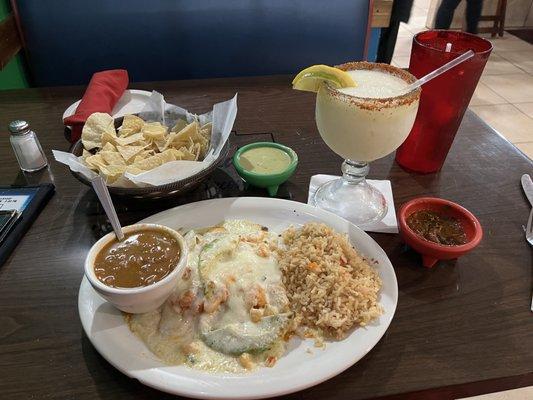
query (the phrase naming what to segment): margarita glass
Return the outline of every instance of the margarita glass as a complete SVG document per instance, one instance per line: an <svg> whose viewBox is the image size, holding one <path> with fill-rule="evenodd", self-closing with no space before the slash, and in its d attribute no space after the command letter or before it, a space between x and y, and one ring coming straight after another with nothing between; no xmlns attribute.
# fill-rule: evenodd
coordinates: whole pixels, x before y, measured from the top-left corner
<svg viewBox="0 0 533 400"><path fill-rule="evenodd" d="M316 102L316 123L321 137L330 148L345 160L342 164L342 177L326 183L319 187L313 198L314 205L332 212L360 225L381 220L387 213L387 203L382 193L364 180L369 171L369 162L383 157L391 153L401 145L407 137L413 125L417 113L421 89L419 88L407 93L403 90L417 79L407 71L385 64L362 62L351 62L335 67L348 73L357 84L353 87L335 88L327 82L322 83L318 90Z"/></svg>

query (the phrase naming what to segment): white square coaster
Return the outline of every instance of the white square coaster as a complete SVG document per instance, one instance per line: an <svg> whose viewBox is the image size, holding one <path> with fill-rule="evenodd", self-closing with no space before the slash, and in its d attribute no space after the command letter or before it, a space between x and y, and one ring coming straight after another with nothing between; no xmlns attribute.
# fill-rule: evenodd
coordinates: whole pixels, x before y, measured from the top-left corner
<svg viewBox="0 0 533 400"><path fill-rule="evenodd" d="M398 228L391 184L389 180L367 180L367 182L375 187L382 192L386 200L388 208L388 211L384 218L380 221L358 226L362 229L366 231L386 233L398 233ZM312 204L311 199L319 186L331 180L338 178L338 176L319 174L311 177L308 196L308 204Z"/></svg>

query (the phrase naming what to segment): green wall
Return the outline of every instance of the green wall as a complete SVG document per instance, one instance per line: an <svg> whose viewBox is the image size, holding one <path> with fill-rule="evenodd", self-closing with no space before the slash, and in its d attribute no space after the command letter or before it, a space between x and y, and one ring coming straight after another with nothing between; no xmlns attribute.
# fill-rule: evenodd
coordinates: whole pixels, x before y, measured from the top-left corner
<svg viewBox="0 0 533 400"><path fill-rule="evenodd" d="M0 70L0 90L22 88L28 87L28 84L25 73L21 54L19 52L6 66L4 69ZM9 0L0 0L0 21L4 20L9 15L10 11Z"/></svg>

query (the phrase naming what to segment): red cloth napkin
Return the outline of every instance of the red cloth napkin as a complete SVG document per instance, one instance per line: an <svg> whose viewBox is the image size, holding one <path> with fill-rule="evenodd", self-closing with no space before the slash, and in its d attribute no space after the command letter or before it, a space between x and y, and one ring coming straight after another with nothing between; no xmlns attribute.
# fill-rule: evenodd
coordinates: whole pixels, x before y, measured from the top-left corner
<svg viewBox="0 0 533 400"><path fill-rule="evenodd" d="M110 113L128 86L129 82L128 71L121 69L110 70L94 73L88 85L84 95L74 114L64 119L64 124L68 126L72 126L72 133L70 139L71 143L75 143L80 138L83 126L87 118L94 112L99 112Z"/></svg>

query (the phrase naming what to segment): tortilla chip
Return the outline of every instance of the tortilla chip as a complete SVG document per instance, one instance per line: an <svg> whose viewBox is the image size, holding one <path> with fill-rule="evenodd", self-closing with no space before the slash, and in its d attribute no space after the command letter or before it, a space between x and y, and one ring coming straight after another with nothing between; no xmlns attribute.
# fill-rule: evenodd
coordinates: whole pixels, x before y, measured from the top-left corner
<svg viewBox="0 0 533 400"><path fill-rule="evenodd" d="M151 122L149 123L145 123L141 131L145 139L150 141L157 140L162 140L166 136L168 128L160 123L158 122Z"/></svg>
<svg viewBox="0 0 533 400"><path fill-rule="evenodd" d="M158 152L162 152L166 150L167 148L166 146L167 140L168 139L164 138L159 140L154 140L152 143L152 147L155 151L156 148ZM166 135L167 137L170 135Z"/></svg>
<svg viewBox="0 0 533 400"><path fill-rule="evenodd" d="M200 133L205 139L209 140L211 139L212 129L212 124L211 122L204 125L200 128Z"/></svg>
<svg viewBox="0 0 533 400"><path fill-rule="evenodd" d="M101 151L107 151L116 152L117 150L116 148L111 142L107 142L101 149Z"/></svg>
<svg viewBox="0 0 533 400"><path fill-rule="evenodd" d="M199 144L200 149L199 150L199 157L200 159L204 159L207 152L209 148L209 144L208 142L206 143Z"/></svg>
<svg viewBox="0 0 533 400"><path fill-rule="evenodd" d="M117 148L118 151L124 160L127 162L134 157L144 149L144 146L132 146L134 145L126 146L122 146L118 145Z"/></svg>
<svg viewBox="0 0 533 400"><path fill-rule="evenodd" d="M195 121L178 132L173 142L187 142L191 141L195 143L200 142L201 143L207 141L200 133L199 124Z"/></svg>
<svg viewBox="0 0 533 400"><path fill-rule="evenodd" d="M178 151L182 153L182 160L186 160L193 161L197 160L197 158L195 154L190 151L185 147L181 147L181 148L176 151Z"/></svg>
<svg viewBox="0 0 533 400"><path fill-rule="evenodd" d="M174 147L172 144L177 134L178 133L171 133L167 135L165 139L165 143L162 149L163 149L162 151L166 150L167 148Z"/></svg>
<svg viewBox="0 0 533 400"><path fill-rule="evenodd" d="M117 138L115 133L111 134L112 133L105 131L101 136L101 146L102 148L106 146L108 144L110 144L114 146L117 142L118 138Z"/></svg>
<svg viewBox="0 0 533 400"><path fill-rule="evenodd" d="M167 141L167 147L171 147L178 148L185 147L195 154L196 159L203 159L209 147L209 140L201 134L198 123L195 121L173 136ZM195 150L190 150L193 146Z"/></svg>
<svg viewBox="0 0 533 400"><path fill-rule="evenodd" d="M101 147L102 143L101 139L104 132L108 133L109 135L116 136L113 117L105 113L92 113L87 119L83 127L81 137L82 142L85 149L88 150Z"/></svg>
<svg viewBox="0 0 533 400"><path fill-rule="evenodd" d="M193 154L195 155L195 161L198 161L200 157L201 151L201 147L200 143L195 143L189 147L189 151Z"/></svg>
<svg viewBox="0 0 533 400"><path fill-rule="evenodd" d="M154 142L150 142L145 148L154 152L154 153L158 153L160 152L157 146Z"/></svg>
<svg viewBox="0 0 533 400"><path fill-rule="evenodd" d="M185 156L185 154L179 150L178 150L174 148L170 148L166 150L161 154L168 152L169 152L174 160L183 160Z"/></svg>
<svg viewBox="0 0 533 400"><path fill-rule="evenodd" d="M131 135L135 133L133 129L129 128L123 128L122 126L118 128L118 133L119 137L126 137Z"/></svg>
<svg viewBox="0 0 533 400"><path fill-rule="evenodd" d="M125 115L123 119L122 125L119 131L121 136L128 136L140 132L143 127L145 123L141 118L135 115Z"/></svg>
<svg viewBox="0 0 533 400"><path fill-rule="evenodd" d="M126 172L131 173L129 174L137 175L145 171L133 165L130 165L126 167Z"/></svg>
<svg viewBox="0 0 533 400"><path fill-rule="evenodd" d="M152 143L143 140L139 140L134 142L123 145L125 146L137 146L145 148L151 148L152 144Z"/></svg>
<svg viewBox="0 0 533 400"><path fill-rule="evenodd" d="M103 160L110 166L115 166L126 165L125 161L119 152L111 151L107 151L101 150L98 154L102 156Z"/></svg>
<svg viewBox="0 0 533 400"><path fill-rule="evenodd" d="M116 144L119 145L124 146L135 143L135 142L143 140L143 134L141 132L125 137L120 137L116 138Z"/></svg>
<svg viewBox="0 0 533 400"><path fill-rule="evenodd" d="M83 161L87 160L85 159L91 156L93 154L88 151L84 149L82 151L82 155L80 156Z"/></svg>
<svg viewBox="0 0 533 400"><path fill-rule="evenodd" d="M177 160L176 155L177 151L175 149L171 148L166 150L161 153L157 154L157 156L161 158L162 162L164 163Z"/></svg>
<svg viewBox="0 0 533 400"><path fill-rule="evenodd" d="M171 130L171 132L176 132L176 133L180 131L186 127L188 125L186 120L182 119L179 119Z"/></svg>
<svg viewBox="0 0 533 400"><path fill-rule="evenodd" d="M141 160L143 160L154 155L154 154L153 150L144 150L138 154L134 157L134 159L133 163L135 163Z"/></svg>
<svg viewBox="0 0 533 400"><path fill-rule="evenodd" d="M95 154L97 155L92 155L87 157L85 160L86 165L91 169L99 171L101 167L105 167L106 163L100 154Z"/></svg>
<svg viewBox="0 0 533 400"><path fill-rule="evenodd" d="M159 166L163 163L161 158L157 155L154 155L147 158L139 160L134 162L133 166L145 171L146 171L150 170ZM137 159L138 155L136 158Z"/></svg>
<svg viewBox="0 0 533 400"><path fill-rule="evenodd" d="M100 171L100 175L103 176L104 180L105 180L106 184L112 183L122 176L126 169L126 166L107 165L109 166L105 166L101 167Z"/></svg>

